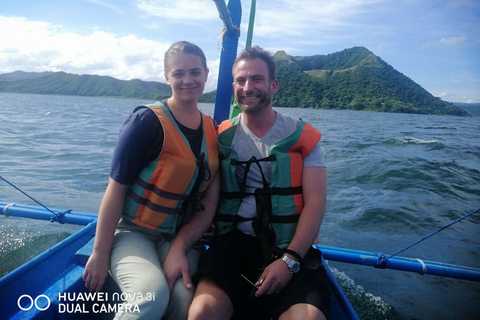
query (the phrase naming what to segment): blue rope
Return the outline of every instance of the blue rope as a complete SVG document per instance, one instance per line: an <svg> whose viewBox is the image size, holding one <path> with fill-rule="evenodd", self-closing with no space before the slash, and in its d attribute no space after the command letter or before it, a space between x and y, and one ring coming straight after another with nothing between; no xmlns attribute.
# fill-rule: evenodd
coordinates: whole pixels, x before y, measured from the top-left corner
<svg viewBox="0 0 480 320"><path fill-rule="evenodd" d="M59 212L57 213L53 211L43 204L29 195L25 192L3 177L0 174L0 179L4 181L11 186L32 200L50 212L54 215L50 220L51 222L55 222L56 221L62 224L64 224L63 217L64 219L65 214L69 213L73 210L67 210L63 212Z"/></svg>
<svg viewBox="0 0 480 320"><path fill-rule="evenodd" d="M388 257L387 257L383 254L376 253L380 256L379 257L375 268L380 268L385 269L387 261L391 258L407 250L425 240L435 235L449 227L474 214L480 212L480 208L477 209L461 217L445 226L434 232L428 235L416 242L408 246Z"/></svg>

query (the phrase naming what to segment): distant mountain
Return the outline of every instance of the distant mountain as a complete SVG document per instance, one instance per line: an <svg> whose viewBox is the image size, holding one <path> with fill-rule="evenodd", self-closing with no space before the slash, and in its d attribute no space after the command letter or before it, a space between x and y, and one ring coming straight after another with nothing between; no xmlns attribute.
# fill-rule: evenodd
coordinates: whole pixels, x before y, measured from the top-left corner
<svg viewBox="0 0 480 320"><path fill-rule="evenodd" d="M20 80L31 79L45 76L46 75L52 74L54 72L33 72L15 71L15 72L3 74L0 74L0 81L15 81Z"/></svg>
<svg viewBox="0 0 480 320"><path fill-rule="evenodd" d="M462 109L471 115L476 117L480 117L480 103L465 103L453 102L453 104L461 109Z"/></svg>
<svg viewBox="0 0 480 320"><path fill-rule="evenodd" d="M139 79L125 81L106 76L88 75L77 75L60 72L29 73L21 71L5 74L0 74L0 92L25 93L48 94L67 95L90 96L102 96L128 98L137 98L151 100L159 100L171 96L171 90L168 85L158 82L137 80Z"/></svg>
<svg viewBox="0 0 480 320"><path fill-rule="evenodd" d="M279 89L274 98L274 106L287 107L361 110L373 111L427 114L469 116L467 111L432 95L412 80L395 69L364 47L356 47L330 54L301 57L288 55L282 50L274 55L277 65L277 77L279 81ZM105 76L87 75L76 75L60 72L29 73L18 71L8 74L0 74L0 92L28 93L136 98L158 100L171 95L171 88L165 83L136 80L124 81ZM203 94L199 102L214 102L216 91Z"/></svg>
<svg viewBox="0 0 480 320"><path fill-rule="evenodd" d="M409 113L454 115L465 116L469 114L465 111L456 107L452 104L435 97L412 80L396 70L364 47L356 47L331 54L302 57L287 55L284 51L280 51L275 54L277 66L277 77L279 81L279 91L274 97L274 105L288 107L360 110Z"/></svg>

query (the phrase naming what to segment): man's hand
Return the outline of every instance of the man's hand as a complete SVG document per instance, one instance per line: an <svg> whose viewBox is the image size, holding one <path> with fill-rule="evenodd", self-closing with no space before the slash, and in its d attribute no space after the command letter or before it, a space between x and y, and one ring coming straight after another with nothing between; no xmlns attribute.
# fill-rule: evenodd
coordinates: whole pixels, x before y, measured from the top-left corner
<svg viewBox="0 0 480 320"><path fill-rule="evenodd" d="M167 255L162 267L165 276L170 290L171 291L175 282L178 278L182 277L184 284L187 289L192 289L193 287L192 281L190 276L189 269L188 260L184 252L181 252L181 250L170 250Z"/></svg>
<svg viewBox="0 0 480 320"><path fill-rule="evenodd" d="M200 240L201 243L208 244L213 238L215 234L215 224L212 223L207 231L203 234L201 239Z"/></svg>
<svg viewBox="0 0 480 320"><path fill-rule="evenodd" d="M259 279L255 285L259 287L255 294L256 297L259 297L265 294L268 295L279 293L282 289L286 287L293 277L288 267L285 262L280 259L277 259L265 268Z"/></svg>

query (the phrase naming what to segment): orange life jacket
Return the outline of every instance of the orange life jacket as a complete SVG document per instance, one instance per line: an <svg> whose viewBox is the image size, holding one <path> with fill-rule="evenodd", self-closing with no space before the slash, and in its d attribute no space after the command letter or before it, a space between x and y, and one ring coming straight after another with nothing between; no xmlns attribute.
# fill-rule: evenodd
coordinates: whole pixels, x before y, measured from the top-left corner
<svg viewBox="0 0 480 320"><path fill-rule="evenodd" d="M216 130L212 118L206 115L202 114L203 135L200 155L195 155L192 151L188 141L179 128L170 111L161 102L151 105L147 105L157 116L163 127L164 139L162 149L157 159L152 161L141 171L137 180L130 188L127 195L123 211L123 217L135 224L150 229L155 229L164 233L176 233L181 215L189 215L193 209L193 204L199 200L209 185L217 171L219 163L216 136Z"/></svg>

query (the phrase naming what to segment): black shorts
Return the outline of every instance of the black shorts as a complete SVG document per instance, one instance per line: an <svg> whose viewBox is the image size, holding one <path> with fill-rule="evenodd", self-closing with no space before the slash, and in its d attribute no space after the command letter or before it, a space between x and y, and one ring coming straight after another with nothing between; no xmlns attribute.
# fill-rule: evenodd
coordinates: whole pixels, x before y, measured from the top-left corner
<svg viewBox="0 0 480 320"><path fill-rule="evenodd" d="M227 234L217 237L213 240L209 249L201 255L197 271L192 278L196 285L200 280L210 280L222 289L230 298L234 307L234 315L232 319L276 319L285 311L295 304L304 303L314 305L327 316L330 308L330 288L326 272L321 262L321 251L311 248L304 260L316 261L316 269L311 269L302 266L301 270L293 278L289 285L278 294L259 297L254 296L256 289L250 282L255 283L263 271L263 258L260 244L257 238L246 235L238 231L233 231Z"/></svg>

